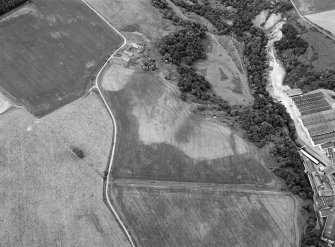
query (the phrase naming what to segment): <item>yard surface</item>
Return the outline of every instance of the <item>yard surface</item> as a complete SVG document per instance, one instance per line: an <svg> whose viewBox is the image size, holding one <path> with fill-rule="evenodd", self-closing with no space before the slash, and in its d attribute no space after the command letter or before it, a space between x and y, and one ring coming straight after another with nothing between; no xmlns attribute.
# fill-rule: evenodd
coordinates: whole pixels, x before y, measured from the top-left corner
<svg viewBox="0 0 335 247"><path fill-rule="evenodd" d="M78 104L70 105L53 114L36 122L34 118L24 110L15 110L0 116L1 133L0 138L0 235L1 242L0 246L25 246L29 247L44 246L116 246L130 246L111 213L103 201L103 190L102 173L105 168L112 138L111 123L106 112L96 95L93 94L79 101ZM70 146L79 146L87 156L83 160L72 154ZM85 133L89 136L96 135L90 141L85 138ZM93 118L99 118L100 124L96 122Z"/></svg>
<svg viewBox="0 0 335 247"><path fill-rule="evenodd" d="M137 233L137 240L138 246L148 247L165 246L206 246L210 247L229 246L249 247L254 246L260 247L279 246L296 246L296 226L294 221L296 216L296 202L289 196L280 193L270 194L255 191L251 192L220 191L218 187L212 191L194 190L185 189L181 190L138 187L129 186L127 182L125 186L115 186L114 189L121 208L125 211L126 221L130 226L133 232Z"/></svg>
<svg viewBox="0 0 335 247"><path fill-rule="evenodd" d="M0 41L1 45L0 56L0 85L15 102L22 105L36 116L43 116L83 95L98 71L110 54L122 44L122 38L116 33L98 16L80 0L61 0L57 1L47 0L35 0L0 18Z"/></svg>

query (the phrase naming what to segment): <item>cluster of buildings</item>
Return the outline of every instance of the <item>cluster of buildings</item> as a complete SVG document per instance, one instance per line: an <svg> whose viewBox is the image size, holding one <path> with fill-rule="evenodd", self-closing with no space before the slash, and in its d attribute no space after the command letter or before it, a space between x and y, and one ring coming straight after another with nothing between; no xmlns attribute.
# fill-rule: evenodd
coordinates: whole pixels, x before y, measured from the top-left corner
<svg viewBox="0 0 335 247"><path fill-rule="evenodd" d="M316 150L325 154L330 160L325 159L325 163L317 159L306 149L300 150L304 162L305 170L314 193L314 208L318 215L318 220L322 230L322 239L330 246L335 246L335 166L331 165L335 163L335 101L328 97L322 92L303 94L300 89L286 91L292 101L292 105L299 114L298 120L300 124Z"/></svg>
<svg viewBox="0 0 335 247"><path fill-rule="evenodd" d="M296 89L286 92L291 97L293 105L300 114L299 121L302 127L309 138L314 147L325 153L331 162L335 164L335 103L329 97L327 98L323 92L312 93L306 94L302 94L301 90Z"/></svg>
<svg viewBox="0 0 335 247"><path fill-rule="evenodd" d="M305 171L308 175L309 181L314 192L314 206L315 210L318 214L318 220L323 230L321 239L326 242L331 246L333 246L335 242L335 178L332 172L328 172L325 166L304 150L301 150L303 161L304 161Z"/></svg>
<svg viewBox="0 0 335 247"><path fill-rule="evenodd" d="M123 61L127 62L131 62L130 61L139 54L137 53L142 53L144 50L144 46L140 45L136 43L129 43L131 44L127 45L125 49L124 48L121 54L119 54L119 55Z"/></svg>

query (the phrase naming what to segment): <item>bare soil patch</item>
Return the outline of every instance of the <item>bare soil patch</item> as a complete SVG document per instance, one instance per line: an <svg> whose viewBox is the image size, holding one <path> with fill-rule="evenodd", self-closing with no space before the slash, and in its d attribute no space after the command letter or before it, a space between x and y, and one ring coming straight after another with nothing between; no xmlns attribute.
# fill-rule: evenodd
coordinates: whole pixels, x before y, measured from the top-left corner
<svg viewBox="0 0 335 247"><path fill-rule="evenodd" d="M24 110L17 110L8 113L0 119L1 132L0 139L1 144L0 149L0 232L1 246L88 246L130 246L111 213L103 202L102 193L102 179L86 161L75 156L64 141L57 136L57 132L41 121L36 123L34 118ZM88 134L96 128L92 124L88 127L75 125L85 129ZM105 150L105 145L109 146L109 143L95 143ZM66 119L71 119L72 115L68 115Z"/></svg>
<svg viewBox="0 0 335 247"><path fill-rule="evenodd" d="M296 246L295 209L295 200L289 196L277 193L272 195L255 192L231 192L192 190L176 190L149 188L123 187L116 185L114 189L120 210L122 211L132 232L136 233L138 246L233 246L247 247L252 246L266 247L271 246Z"/></svg>
<svg viewBox="0 0 335 247"><path fill-rule="evenodd" d="M115 32L97 15L80 0L62 0L58 1L46 0L44 1L35 1L7 15L0 19L0 41L1 45L0 58L1 69L0 74L0 86L19 104L23 105L36 116L42 116L76 99L84 93L97 72L110 54L122 44L122 38Z"/></svg>

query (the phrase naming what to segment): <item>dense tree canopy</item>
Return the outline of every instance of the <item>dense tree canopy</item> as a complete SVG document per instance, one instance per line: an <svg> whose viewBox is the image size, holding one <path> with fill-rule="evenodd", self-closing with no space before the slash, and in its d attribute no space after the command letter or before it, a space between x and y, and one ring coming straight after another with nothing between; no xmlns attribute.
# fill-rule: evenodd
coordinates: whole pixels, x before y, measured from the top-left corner
<svg viewBox="0 0 335 247"><path fill-rule="evenodd" d="M7 12L20 5L21 4L22 4L28 0L0 0L0 15L1 15Z"/></svg>

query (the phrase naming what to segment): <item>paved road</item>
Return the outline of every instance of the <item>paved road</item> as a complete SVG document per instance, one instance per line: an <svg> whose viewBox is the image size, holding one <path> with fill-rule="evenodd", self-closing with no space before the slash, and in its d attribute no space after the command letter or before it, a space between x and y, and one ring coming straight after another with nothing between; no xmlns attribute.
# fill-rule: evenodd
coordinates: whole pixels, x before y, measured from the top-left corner
<svg viewBox="0 0 335 247"><path fill-rule="evenodd" d="M112 119L114 127L112 150L111 156L108 167L108 171L105 186L105 197L107 201L107 203L110 209L113 213L118 222L122 228L128 239L128 240L132 247L136 246L130 234L112 204L109 196L108 189L109 188L111 171L113 163L113 160L115 152L115 147L117 135L117 127L115 118L112 111L109 106L106 100L104 95L101 90L99 82L101 74L102 70L103 71L110 61L118 51L124 47L126 43L126 38L117 30L103 17L84 0L82 0L85 4L101 18L111 29L119 34L123 39L123 43L109 58L100 70L97 75L95 81L95 85L98 90L99 93L109 114Z"/></svg>

